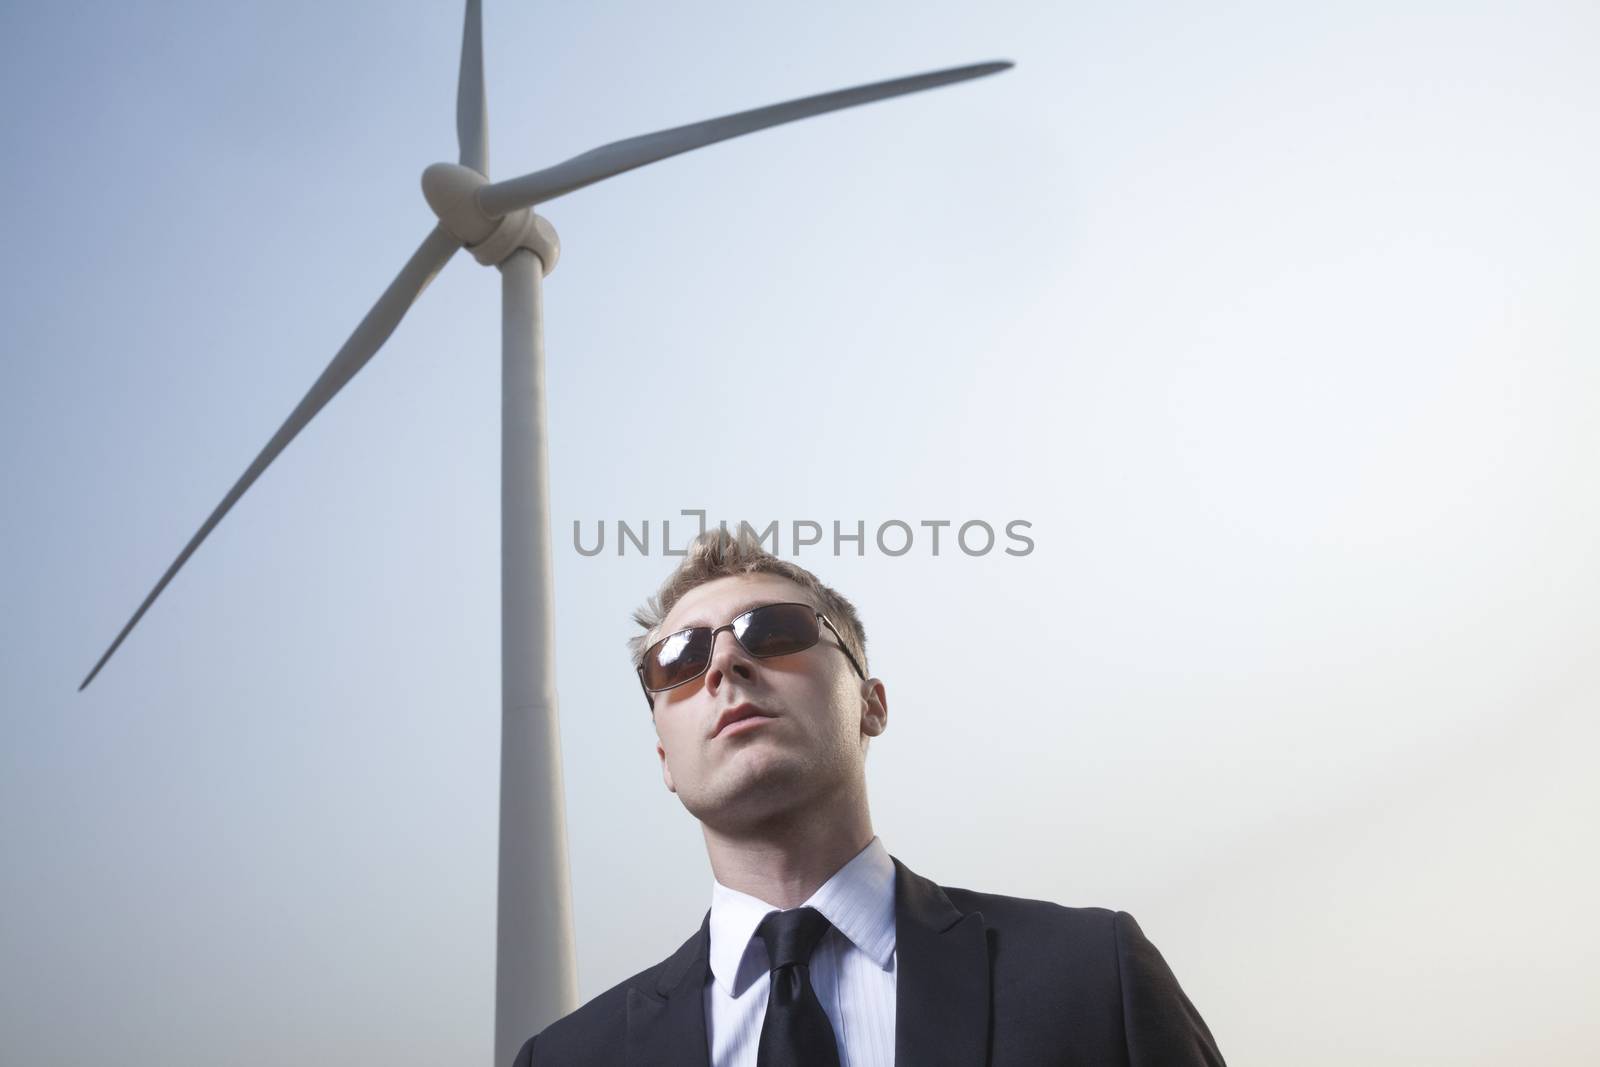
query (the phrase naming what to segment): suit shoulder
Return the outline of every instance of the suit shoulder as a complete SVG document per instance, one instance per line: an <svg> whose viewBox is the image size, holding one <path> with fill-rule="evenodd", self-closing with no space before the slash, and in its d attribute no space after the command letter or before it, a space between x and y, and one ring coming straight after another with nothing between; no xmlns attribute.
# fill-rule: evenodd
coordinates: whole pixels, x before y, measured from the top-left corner
<svg viewBox="0 0 1600 1067"><path fill-rule="evenodd" d="M653 989L662 971L670 962L670 958L643 970L595 996L567 1015L549 1025L528 1041L515 1062L515 1067L540 1067L547 1064L580 1067L621 1062L623 1044L627 1030L629 988Z"/></svg>
<svg viewBox="0 0 1600 1067"><path fill-rule="evenodd" d="M1118 972L1118 912L1102 907L1068 907L1049 901L953 888L944 889L952 904L963 913L980 912L990 940L995 979L1003 985L1018 981L1030 984L1087 984L1107 995L1115 988Z"/></svg>
<svg viewBox="0 0 1600 1067"><path fill-rule="evenodd" d="M989 926L1001 929L1009 927L1021 930L1087 935L1112 936L1119 912L1103 907L1081 907L1065 906L1049 901L982 892L952 887L942 887L954 906L964 913L981 912Z"/></svg>

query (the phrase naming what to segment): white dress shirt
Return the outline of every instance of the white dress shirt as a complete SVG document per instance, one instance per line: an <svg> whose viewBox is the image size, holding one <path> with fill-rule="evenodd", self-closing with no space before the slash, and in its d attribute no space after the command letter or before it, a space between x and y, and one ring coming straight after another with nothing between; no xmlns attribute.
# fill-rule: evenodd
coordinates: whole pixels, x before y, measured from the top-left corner
<svg viewBox="0 0 1600 1067"><path fill-rule="evenodd" d="M805 902L826 917L833 926L816 946L809 964L810 981L837 1038L841 1067L894 1067L896 988L895 868L881 841L876 837ZM754 1067L769 994L770 968L765 945L754 933L765 915L782 909L714 881L709 927L710 977L705 988L705 1013L713 1067Z"/></svg>

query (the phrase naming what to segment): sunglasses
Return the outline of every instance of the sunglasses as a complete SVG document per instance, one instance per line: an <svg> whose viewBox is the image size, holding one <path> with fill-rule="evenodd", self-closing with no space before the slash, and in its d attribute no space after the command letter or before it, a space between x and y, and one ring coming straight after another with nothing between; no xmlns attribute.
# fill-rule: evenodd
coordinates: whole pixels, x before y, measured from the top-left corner
<svg viewBox="0 0 1600 1067"><path fill-rule="evenodd" d="M865 680L864 670L844 643L833 623L809 604L777 603L756 607L741 614L722 627L699 626L677 631L655 642L646 649L638 674L647 699L654 711L652 694L680 686L699 678L708 670L716 638L723 631L731 631L734 638L745 651L756 658L770 658L801 652L814 646L821 640L821 627L826 626L857 673Z"/></svg>

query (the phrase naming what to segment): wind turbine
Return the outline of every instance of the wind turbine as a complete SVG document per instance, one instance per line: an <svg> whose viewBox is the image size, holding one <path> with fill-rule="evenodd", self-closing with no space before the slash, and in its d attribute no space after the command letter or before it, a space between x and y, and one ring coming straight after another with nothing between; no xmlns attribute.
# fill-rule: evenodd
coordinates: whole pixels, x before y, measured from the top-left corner
<svg viewBox="0 0 1600 1067"><path fill-rule="evenodd" d="M1013 65L1002 60L941 70L818 94L609 143L542 170L500 182L489 182L480 0L467 0L457 98L458 163L434 163L422 172L423 194L439 221L373 305L310 389L177 556L78 687L86 689L206 537L289 443L374 356L433 278L461 247L502 274L502 732L495 1060L507 1064L526 1037L576 1007L576 971L555 690L543 337L543 278L556 266L560 244L551 223L531 210L537 205L637 167L778 124L999 72Z"/></svg>

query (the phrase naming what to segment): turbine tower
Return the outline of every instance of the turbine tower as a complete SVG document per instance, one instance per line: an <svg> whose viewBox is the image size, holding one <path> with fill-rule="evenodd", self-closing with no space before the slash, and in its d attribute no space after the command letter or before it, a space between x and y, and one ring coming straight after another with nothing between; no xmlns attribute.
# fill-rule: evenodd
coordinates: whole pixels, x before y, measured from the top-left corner
<svg viewBox="0 0 1600 1067"><path fill-rule="evenodd" d="M502 290L502 709L495 1062L507 1065L528 1035L576 1007L576 973L554 670L552 573L543 338L543 279L556 265L560 244L551 224L532 210L544 202L640 166L778 124L999 72L1013 64L997 61L935 71L814 95L609 143L553 166L505 181L490 182L480 0L467 0L457 96L458 163L433 163L422 174L423 194L439 221L373 305L310 389L177 556L79 686L86 688L207 536L290 442L375 355L435 275L464 246L479 263L500 269Z"/></svg>

